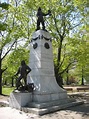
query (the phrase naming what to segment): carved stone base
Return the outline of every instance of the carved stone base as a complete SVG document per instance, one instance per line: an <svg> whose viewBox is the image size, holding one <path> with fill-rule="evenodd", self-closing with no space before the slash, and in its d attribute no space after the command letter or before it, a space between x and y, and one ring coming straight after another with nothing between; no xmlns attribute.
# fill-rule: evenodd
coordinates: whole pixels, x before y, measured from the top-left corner
<svg viewBox="0 0 89 119"><path fill-rule="evenodd" d="M50 102L51 101L58 100L67 99L67 93L62 91L63 92L58 93L60 92L48 93L42 93L44 92L38 93L34 93L33 91L33 95L32 98L33 96L33 101L39 103Z"/></svg>
<svg viewBox="0 0 89 119"><path fill-rule="evenodd" d="M17 91L19 92L12 92L10 95L9 102L9 106L17 109L21 109L21 107L23 107L27 106L29 102L32 102L32 93L25 92L21 92Z"/></svg>

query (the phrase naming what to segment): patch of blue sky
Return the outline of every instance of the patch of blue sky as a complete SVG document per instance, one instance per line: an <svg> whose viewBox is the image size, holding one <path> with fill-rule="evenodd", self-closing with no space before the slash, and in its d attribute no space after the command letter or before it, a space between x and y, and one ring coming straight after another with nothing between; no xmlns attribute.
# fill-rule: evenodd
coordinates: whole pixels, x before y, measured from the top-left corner
<svg viewBox="0 0 89 119"><path fill-rule="evenodd" d="M8 2L8 0L0 0L1 3L6 2Z"/></svg>

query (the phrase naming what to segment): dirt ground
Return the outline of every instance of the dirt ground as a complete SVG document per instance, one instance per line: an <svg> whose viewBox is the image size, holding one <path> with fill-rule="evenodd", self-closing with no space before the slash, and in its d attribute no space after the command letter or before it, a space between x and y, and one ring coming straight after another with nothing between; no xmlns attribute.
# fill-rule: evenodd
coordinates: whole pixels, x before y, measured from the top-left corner
<svg viewBox="0 0 89 119"><path fill-rule="evenodd" d="M48 114L42 116L34 115L36 114L25 113L15 109L13 109L9 107L0 107L0 119L89 119L89 92L85 92L81 93L80 91L81 95L77 95L75 98L81 99L84 100L85 103L84 104L73 107L68 108L63 110ZM9 96L0 95L0 101L7 101L9 97ZM72 94L71 92L70 95Z"/></svg>
<svg viewBox="0 0 89 119"><path fill-rule="evenodd" d="M0 101L7 101L8 100L9 96L4 95L0 95Z"/></svg>

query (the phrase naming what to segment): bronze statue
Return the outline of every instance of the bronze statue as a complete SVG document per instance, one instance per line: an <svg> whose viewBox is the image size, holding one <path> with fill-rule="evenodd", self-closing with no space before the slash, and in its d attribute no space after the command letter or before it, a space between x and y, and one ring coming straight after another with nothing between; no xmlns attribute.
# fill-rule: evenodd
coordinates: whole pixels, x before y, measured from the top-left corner
<svg viewBox="0 0 89 119"><path fill-rule="evenodd" d="M43 13L40 7L38 8L37 17L38 17L37 22L37 30L41 29L40 28L40 22L42 25L42 29L45 30L45 27L44 20L43 16L50 15L51 15L51 11L49 9L47 14Z"/></svg>
<svg viewBox="0 0 89 119"><path fill-rule="evenodd" d="M16 87L17 91L21 85L23 87L22 83L20 82L22 78L23 80L24 78L25 87L27 84L27 80L26 82L27 75L31 70L31 68L30 67L26 65L25 61L23 61L25 60L21 61L21 66L19 67L17 72L14 76L18 75L19 73L19 76L16 81L16 85L17 89Z"/></svg>

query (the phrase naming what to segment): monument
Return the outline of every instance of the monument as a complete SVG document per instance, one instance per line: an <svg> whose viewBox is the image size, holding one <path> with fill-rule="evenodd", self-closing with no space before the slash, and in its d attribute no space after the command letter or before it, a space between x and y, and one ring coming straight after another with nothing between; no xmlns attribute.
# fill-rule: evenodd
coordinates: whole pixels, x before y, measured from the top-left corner
<svg viewBox="0 0 89 119"><path fill-rule="evenodd" d="M61 99L65 99L67 98L67 94L65 90L58 86L58 85L55 78L54 69L53 57L52 46L52 42L51 37L49 33L50 32L47 32L43 30L39 30L35 32L34 32L32 36L32 42L30 44L30 53L29 66L30 66L32 70L30 74L28 76L28 83L34 83L35 89L33 93L34 94L33 97L33 101L40 103L41 102L45 102L57 100Z"/></svg>
<svg viewBox="0 0 89 119"><path fill-rule="evenodd" d="M30 84L34 84L34 90L31 92L23 91L25 92L12 92L10 96L10 103L9 101L10 106L24 111L29 112L35 113L41 115L47 113L56 111L67 107L75 105L82 102L75 103L77 102L68 98L67 93L63 88L59 87L59 86L56 81L54 71L53 55L52 44L52 39L50 33L45 30L41 29L37 30L32 34L32 39L30 43L30 52L29 63L29 67L31 67L31 71L29 75L28 73L27 79L27 83Z"/></svg>

